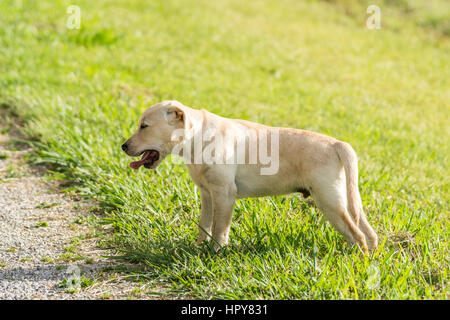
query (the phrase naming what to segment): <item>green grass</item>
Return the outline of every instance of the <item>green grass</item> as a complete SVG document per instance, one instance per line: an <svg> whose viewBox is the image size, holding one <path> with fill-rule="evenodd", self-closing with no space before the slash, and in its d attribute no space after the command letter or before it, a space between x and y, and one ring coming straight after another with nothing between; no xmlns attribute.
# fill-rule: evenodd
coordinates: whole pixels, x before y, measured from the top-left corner
<svg viewBox="0 0 450 320"><path fill-rule="evenodd" d="M3 160L9 158L9 155L5 153L0 153L0 160Z"/></svg>
<svg viewBox="0 0 450 320"><path fill-rule="evenodd" d="M36 227L48 227L48 223L44 221L42 222L40 222L36 223Z"/></svg>
<svg viewBox="0 0 450 320"><path fill-rule="evenodd" d="M51 208L55 206L59 205L59 203L51 203L43 202L41 203L34 208L40 209L44 209Z"/></svg>
<svg viewBox="0 0 450 320"><path fill-rule="evenodd" d="M82 13L80 30L68 30L66 25L68 1L10 1L0 2L0 103L27 121L26 133L36 146L36 161L48 164L58 177L70 179L80 194L98 199L108 213L103 222L114 226L115 232L106 239L122 258L148 266L141 276L150 283L170 285L168 292L201 298L346 299L448 299L449 247L449 173L450 49L447 14L450 8L445 0L427 1L428 6L420 5L419 1L372 1L381 7L381 30L366 30L365 24L367 1L206 1L77 1ZM360 158L360 188L365 210L380 239L380 249L370 257L363 256L354 248L347 246L314 206L303 201L299 195L241 200L236 205L229 246L216 255L209 247L195 248L200 207L199 195L184 166L168 160L155 171L133 171L127 166L130 160L120 151L120 145L134 131L139 114L148 106L165 99L177 99L189 106L208 109L223 116L246 119L276 126L288 126L321 132L351 143Z"/></svg>
<svg viewBox="0 0 450 320"><path fill-rule="evenodd" d="M45 262L51 264L55 264L55 260L52 258L47 256L43 256L40 261L43 262Z"/></svg>
<svg viewBox="0 0 450 320"><path fill-rule="evenodd" d="M95 283L95 279L89 278L83 274L78 278L72 275L72 276L68 278L61 281L58 286L60 288L66 288L65 292L73 294L74 293L78 293L81 287L82 288L86 288L91 286Z"/></svg>

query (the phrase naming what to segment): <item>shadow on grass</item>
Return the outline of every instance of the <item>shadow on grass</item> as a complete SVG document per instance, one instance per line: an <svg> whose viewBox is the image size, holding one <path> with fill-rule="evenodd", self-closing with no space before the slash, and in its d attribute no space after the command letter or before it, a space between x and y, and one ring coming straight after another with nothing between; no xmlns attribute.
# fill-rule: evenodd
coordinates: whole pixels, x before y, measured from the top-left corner
<svg viewBox="0 0 450 320"><path fill-rule="evenodd" d="M115 256L111 256L110 259L120 259L133 263L142 264L148 267L144 270L150 278L158 277L160 272L167 273L180 267L196 263L192 260L201 260L203 267L215 262L223 260L244 260L244 256L249 256L253 259L269 259L275 257L289 255L298 255L300 250L303 258L310 259L323 259L330 255L344 255L351 254L358 249L353 246L347 245L343 239L337 238L331 248L325 243L318 243L312 240L308 231L296 234L285 235L283 243L275 244L274 240L268 239L260 241L253 239L248 240L241 238L231 238L229 245L223 247L216 252L211 242L204 242L201 246L197 246L193 240L188 236L176 239L157 239L147 241L143 240L139 242L127 240L125 235L115 239L111 245L122 254Z"/></svg>

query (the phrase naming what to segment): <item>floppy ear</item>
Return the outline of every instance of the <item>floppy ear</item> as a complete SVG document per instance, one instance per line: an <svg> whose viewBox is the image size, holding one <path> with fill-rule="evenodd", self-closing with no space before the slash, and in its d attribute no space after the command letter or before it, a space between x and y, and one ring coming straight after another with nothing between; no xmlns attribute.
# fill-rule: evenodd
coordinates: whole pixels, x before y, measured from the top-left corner
<svg viewBox="0 0 450 320"><path fill-rule="evenodd" d="M166 118L169 123L172 124L179 122L180 123L184 123L185 118L184 113L179 107L173 106L171 106L167 108L166 113Z"/></svg>

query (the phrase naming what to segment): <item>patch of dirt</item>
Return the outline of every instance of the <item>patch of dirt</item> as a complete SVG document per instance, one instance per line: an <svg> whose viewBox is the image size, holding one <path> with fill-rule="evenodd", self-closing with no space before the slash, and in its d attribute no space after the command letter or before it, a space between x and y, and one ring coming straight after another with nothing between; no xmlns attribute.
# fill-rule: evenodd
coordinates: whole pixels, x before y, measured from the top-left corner
<svg viewBox="0 0 450 320"><path fill-rule="evenodd" d="M130 279L130 270L136 270L141 267L134 265L129 265L105 257L115 254L109 250L100 248L98 244L100 239L99 234L109 230L99 230L92 221L96 218L91 211L98 206L94 201L81 199L61 192L61 181L48 179L46 167L29 166L23 158L33 150L26 145L14 143L13 139L22 139L19 125L2 109L0 113L0 299L144 299L176 298L164 295L164 286L150 287L148 282L139 282L137 277ZM128 270L128 278L116 270Z"/></svg>

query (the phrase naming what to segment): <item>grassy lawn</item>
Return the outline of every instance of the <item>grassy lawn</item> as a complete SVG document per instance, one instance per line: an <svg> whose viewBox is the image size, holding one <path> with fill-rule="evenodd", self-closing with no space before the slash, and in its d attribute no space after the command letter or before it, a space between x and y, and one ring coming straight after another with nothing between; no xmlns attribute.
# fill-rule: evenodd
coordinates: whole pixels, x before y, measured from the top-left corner
<svg viewBox="0 0 450 320"><path fill-rule="evenodd" d="M0 104L26 119L28 137L36 141L37 161L48 163L59 175L72 180L80 193L100 200L109 214L103 220L116 228L108 241L125 259L147 265L147 270L142 276L150 283L171 284L167 294L174 292L200 298L325 299L449 299L449 198L450 32L450 4L446 1L370 1L381 7L381 30L368 30L365 26L367 2L363 1L223 0L87 1L26 1L5 0L0 2ZM276 126L288 126L321 132L351 143L360 158L360 190L365 210L380 239L379 250L370 257L347 245L312 203L307 203L297 194L281 197L239 200L236 205L229 246L216 255L209 247L195 248L200 207L199 195L183 164L168 160L155 171L144 170L134 171L128 167L130 159L120 150L120 144L134 131L138 117L146 107L165 99L176 99L189 106L206 109L227 117L240 118ZM77 4L81 9L81 30L66 28L67 6Z"/></svg>

